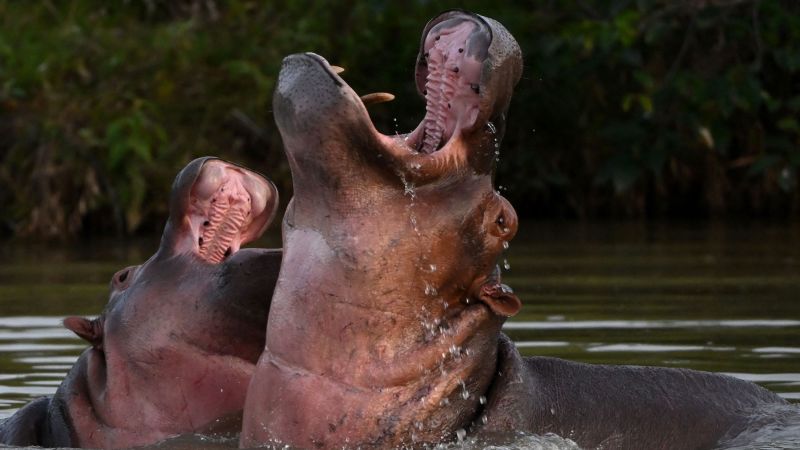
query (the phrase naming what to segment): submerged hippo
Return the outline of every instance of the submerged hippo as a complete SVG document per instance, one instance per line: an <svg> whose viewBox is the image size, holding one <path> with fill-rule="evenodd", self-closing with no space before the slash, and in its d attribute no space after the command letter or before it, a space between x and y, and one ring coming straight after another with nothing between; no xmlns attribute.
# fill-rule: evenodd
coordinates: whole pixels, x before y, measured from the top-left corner
<svg viewBox="0 0 800 450"><path fill-rule="evenodd" d="M406 136L387 136L375 131L363 102L323 58L313 54L295 54L284 59L272 104L292 172L295 193L283 220L284 257L268 320L266 344L252 380L245 406L240 446L247 447L276 442L302 448L393 447L448 440L468 434L515 431L560 433L587 448L707 448L727 433L735 433L750 407L783 400L753 384L710 373L657 368L594 366L547 358L523 358L500 330L505 319L519 311L520 301L500 280L496 262L517 229L516 211L492 187L492 173L512 91L521 74L521 51L511 35L495 20L460 11L449 11L433 19L424 29L416 70L416 85L426 100L427 114L417 129Z"/></svg>
<svg viewBox="0 0 800 450"><path fill-rule="evenodd" d="M101 315L93 320L70 316L64 325L92 345L80 356L53 397L38 399L20 410L0 427L0 442L15 445L106 448L129 447L153 443L173 435L204 430L219 418L240 414L251 375L263 347L270 297L280 266L281 250L243 249L239 246L260 236L276 213L277 193L273 184L258 174L215 158L200 158L190 163L178 176L173 186L169 217L158 252L143 264L118 271L112 278L110 301Z"/></svg>

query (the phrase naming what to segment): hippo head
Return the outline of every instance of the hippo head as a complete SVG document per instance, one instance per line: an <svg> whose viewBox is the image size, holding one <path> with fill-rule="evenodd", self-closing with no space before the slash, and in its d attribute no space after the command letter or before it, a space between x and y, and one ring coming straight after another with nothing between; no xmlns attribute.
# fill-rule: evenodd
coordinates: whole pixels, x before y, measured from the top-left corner
<svg viewBox="0 0 800 450"><path fill-rule="evenodd" d="M311 53L292 55L284 60L274 96L274 114L283 138L293 177L295 197L285 219L290 226L305 219L314 223L317 228L352 228L347 218L378 214L371 226L391 216L389 209L400 207L408 237L440 235L423 244L442 259L471 262L470 270L466 271L456 263L453 268L466 276L458 283L474 285L473 293L479 297L484 280L498 280L494 269L498 257L517 230L516 213L512 207L492 186L492 175L505 126L506 114L514 87L522 74L521 51L510 33L495 20L463 11L448 11L431 20L424 29L416 65L416 87L426 100L426 114L416 129L407 135L383 135L374 128L365 105L374 95L359 97L323 58ZM482 293L493 292L489 305L503 316L512 315L519 307L516 298L501 296L498 283L493 283ZM459 240L440 239L443 234L455 232L466 238Z"/></svg>
<svg viewBox="0 0 800 450"><path fill-rule="evenodd" d="M110 300L102 314L94 320L70 316L64 325L93 346L83 354L56 396L64 401L73 430L74 445L97 447L122 447L151 443L170 435L198 430L220 417L241 411L250 376L263 346L270 296L276 280L281 256L280 250L240 249L241 245L260 236L274 216L278 198L275 186L261 175L215 158L202 158L193 161L178 174L173 186L169 217L158 252L143 264L122 269L112 277Z"/></svg>
<svg viewBox="0 0 800 450"><path fill-rule="evenodd" d="M493 189L492 176L511 93L522 72L520 50L510 34L494 20L461 11L449 11L435 18L425 27L416 72L417 87L425 97L427 113L416 130L406 135L388 136L377 132L364 105L381 94L359 97L323 58L310 53L285 57L273 98L273 110L291 169L295 192L283 220L284 257L271 308L265 350L256 369L246 401L241 446L279 442L303 448L336 448L364 445L380 447L404 446L416 442L437 442L471 421L492 378L499 334L503 321L520 310L520 301L500 280L497 261L517 229L517 217L511 205Z"/></svg>

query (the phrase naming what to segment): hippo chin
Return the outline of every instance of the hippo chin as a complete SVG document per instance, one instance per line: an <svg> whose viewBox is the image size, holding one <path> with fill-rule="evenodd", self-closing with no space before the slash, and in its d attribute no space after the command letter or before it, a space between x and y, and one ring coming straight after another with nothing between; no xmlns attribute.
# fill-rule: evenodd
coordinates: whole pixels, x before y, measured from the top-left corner
<svg viewBox="0 0 800 450"><path fill-rule="evenodd" d="M281 255L281 250L239 249L241 245L260 236L275 214L278 196L273 184L256 173L211 157L193 161L177 176L172 193L169 217L158 252L142 265L122 269L112 277L110 301L101 315L93 320L69 316L64 325L90 343L91 347L82 353L53 397L33 401L5 422L0 429L0 441L6 444L69 447L118 448L150 444L178 434L203 431L220 419L241 414L250 377L264 344L270 294L276 281Z"/></svg>
<svg viewBox="0 0 800 450"><path fill-rule="evenodd" d="M386 136L375 131L363 102L323 58L313 54L291 55L284 60L274 96L274 112L292 172L295 193L283 220L284 257L268 320L266 343L252 380L245 407L240 445L247 447L275 442L301 448L393 447L451 440L457 435L516 431L561 433L587 448L704 448L741 426L748 408L783 400L753 384L710 373L657 368L593 366L546 358L523 358L500 332L503 321L518 311L521 303L501 281L495 263L518 226L512 206L492 188L492 171L512 90L521 74L521 52L511 35L496 21L461 11L449 11L433 19L424 29L416 73L417 88L426 98L427 114L417 129L406 136Z"/></svg>

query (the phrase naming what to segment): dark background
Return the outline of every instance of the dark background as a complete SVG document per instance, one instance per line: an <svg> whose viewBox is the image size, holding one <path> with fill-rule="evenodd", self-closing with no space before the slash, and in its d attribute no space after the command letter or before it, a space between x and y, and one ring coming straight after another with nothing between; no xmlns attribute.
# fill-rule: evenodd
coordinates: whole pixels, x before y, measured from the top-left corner
<svg viewBox="0 0 800 450"><path fill-rule="evenodd" d="M0 234L31 238L67 238L86 235L158 233L166 217L170 184L180 168L196 156L216 155L261 171L276 182L285 202L291 195L290 175L271 112L271 94L283 55L310 50L347 69L343 76L358 93L388 91L398 96L394 102L370 107L378 129L385 133L411 131L423 116L424 104L413 86L413 65L423 24L442 10L459 7L495 18L509 29L523 49L525 71L513 98L497 176L497 186L523 217L572 219L637 218L652 220L727 218L796 219L800 212L800 195L797 180L800 161L800 0L677 0L461 1L351 1L263 2L240 0L118 0L26 1L0 0Z"/></svg>

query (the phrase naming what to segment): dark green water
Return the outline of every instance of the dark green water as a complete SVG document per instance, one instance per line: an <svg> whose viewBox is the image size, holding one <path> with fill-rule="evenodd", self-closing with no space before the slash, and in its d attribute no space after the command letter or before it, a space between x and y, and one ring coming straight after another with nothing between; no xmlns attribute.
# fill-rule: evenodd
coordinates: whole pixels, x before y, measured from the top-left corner
<svg viewBox="0 0 800 450"><path fill-rule="evenodd" d="M504 281L515 289L525 304L523 311L507 324L506 330L525 355L546 355L593 363L658 365L724 372L759 383L797 403L800 399L800 226L787 225L681 224L657 225L604 223L584 225L550 223L524 226L506 254L510 268L504 271ZM96 240L68 245L0 243L0 417L5 417L35 397L52 393L85 345L59 325L66 315L98 315L107 299L108 282L114 272L128 265L141 263L155 251L157 238L122 241ZM258 246L277 246L280 238L275 233L259 241Z"/></svg>

